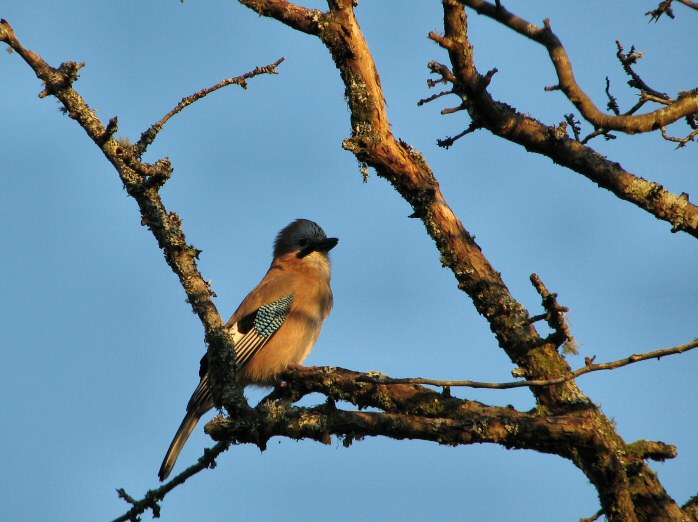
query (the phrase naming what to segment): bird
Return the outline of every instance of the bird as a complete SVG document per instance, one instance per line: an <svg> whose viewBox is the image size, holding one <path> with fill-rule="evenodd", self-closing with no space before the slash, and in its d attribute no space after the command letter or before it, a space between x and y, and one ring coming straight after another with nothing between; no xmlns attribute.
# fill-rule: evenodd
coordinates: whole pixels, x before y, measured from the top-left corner
<svg viewBox="0 0 698 522"><path fill-rule="evenodd" d="M280 383L280 375L286 368L302 364L316 344L323 324L333 307L333 296L330 285L331 267L328 252L338 244L338 238L328 237L319 225L309 219L297 219L281 230L275 238L271 265L261 281L244 299L227 323L233 338L237 368L237 381L242 386L273 386ZM186 406L186 414L169 447L158 474L161 482L169 476L183 447L203 414L214 408L214 401L209 389L208 360L205 354L200 365L200 381Z"/></svg>

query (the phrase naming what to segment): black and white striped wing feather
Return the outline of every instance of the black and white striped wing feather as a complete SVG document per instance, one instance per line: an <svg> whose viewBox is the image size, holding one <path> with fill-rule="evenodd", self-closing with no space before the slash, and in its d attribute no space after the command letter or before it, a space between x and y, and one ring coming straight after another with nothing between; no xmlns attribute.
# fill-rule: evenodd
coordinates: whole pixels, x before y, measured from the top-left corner
<svg viewBox="0 0 698 522"><path fill-rule="evenodd" d="M292 293L271 303L262 306L255 312L235 323L230 327L234 343L236 355L236 361L238 368L242 368L260 351L283 324L287 317L294 299L294 294Z"/></svg>

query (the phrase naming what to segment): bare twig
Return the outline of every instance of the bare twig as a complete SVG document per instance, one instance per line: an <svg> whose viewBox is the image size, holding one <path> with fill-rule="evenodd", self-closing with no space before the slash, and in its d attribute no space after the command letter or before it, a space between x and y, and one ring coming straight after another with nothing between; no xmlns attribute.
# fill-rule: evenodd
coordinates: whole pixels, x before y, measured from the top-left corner
<svg viewBox="0 0 698 522"><path fill-rule="evenodd" d="M657 101L666 105L675 101L665 93L660 92L650 87L633 69L632 65L638 62L643 56L643 52L637 52L633 45L627 54L623 53L624 49L620 41L616 39L617 51L616 55L620 62L624 70L632 79L627 83L632 87L636 88L654 97L653 101Z"/></svg>
<svg viewBox="0 0 698 522"><path fill-rule="evenodd" d="M610 133L610 131L605 129L597 129L590 133L579 142L585 145L592 139L598 136L603 136L607 141L616 139L616 136Z"/></svg>
<svg viewBox="0 0 698 522"><path fill-rule="evenodd" d="M698 129L695 129L689 134L684 138L675 137L668 135L665 127L661 128L662 137L666 140L672 142L678 143L677 148L681 148L685 146L688 142L693 141L698 134Z"/></svg>
<svg viewBox="0 0 698 522"><path fill-rule="evenodd" d="M448 137L444 139L438 139L436 144L440 147L448 149L451 146L459 139L468 134L473 132L481 127L481 125L475 121L472 121L469 126L465 130L458 134L452 137Z"/></svg>
<svg viewBox="0 0 698 522"><path fill-rule="evenodd" d="M412 384L429 385L441 387L463 387L489 389L509 389L523 387L542 387L560 384L574 379L588 373L604 370L611 370L650 359L659 359L666 356L683 353L698 347L698 338L691 342L683 345L638 354L634 354L619 360L603 363L593 363L593 358L590 358L585 366L574 371L565 376L554 379L505 382L499 383L464 380L441 380L425 378L391 378L378 374L368 374L357 377L357 382L368 382L376 384Z"/></svg>
<svg viewBox="0 0 698 522"><path fill-rule="evenodd" d="M549 291L538 275L534 273L530 277L531 282L542 299L542 304L546 312L544 317L549 326L554 332L551 336L551 340L558 346L562 345L565 353L578 354L576 343L573 337L564 316L569 310L568 308L560 305L557 301L557 294Z"/></svg>
<svg viewBox="0 0 698 522"><path fill-rule="evenodd" d="M643 106L648 100L642 97L642 93L640 97L640 98L636 104L623 114L629 115L633 114Z"/></svg>
<svg viewBox="0 0 698 522"><path fill-rule="evenodd" d="M456 113L465 110L467 110L467 104L465 103L461 103L460 105L453 107L445 108L441 110L441 114L443 115L447 115Z"/></svg>
<svg viewBox="0 0 698 522"><path fill-rule="evenodd" d="M651 15L650 22L657 22L662 15L666 14L670 18L676 18L671 8L672 0L662 0L656 9L646 12L645 15Z"/></svg>
<svg viewBox="0 0 698 522"><path fill-rule="evenodd" d="M594 522L600 518L604 513L603 510L600 510L590 517L586 518L582 518L579 522Z"/></svg>
<svg viewBox="0 0 698 522"><path fill-rule="evenodd" d="M581 131L580 121L576 119L573 113L569 113L564 116L566 122L572 129L573 134L576 141L580 141L580 137Z"/></svg>
<svg viewBox="0 0 698 522"><path fill-rule="evenodd" d="M187 479L205 469L211 468L215 468L215 458L223 452L227 450L230 444L227 442L219 442L211 448L207 448L197 462L185 470L157 489L149 490L142 499L137 501L127 494L123 488L117 490L119 497L124 499L133 506L129 511L113 520L113 522L123 522L140 520L139 515L143 514L148 509L152 510L154 518L159 518L160 511L159 502L173 489L186 481Z"/></svg>
<svg viewBox="0 0 698 522"><path fill-rule="evenodd" d="M449 90L447 91L443 91L423 99L420 99L416 105L421 106L434 100L446 95L453 94L453 90Z"/></svg>
<svg viewBox="0 0 698 522"><path fill-rule="evenodd" d="M168 120L188 106L213 92L229 85L238 85L244 89L247 89L247 80L262 74L278 74L277 67L286 59L283 57L273 63L265 66L255 68L255 69L240 76L228 78L213 86L204 89L184 98L169 112L160 120L151 126L148 130L143 133L136 145L139 152L139 156L143 154L149 145L153 142L157 135Z"/></svg>
<svg viewBox="0 0 698 522"><path fill-rule="evenodd" d="M610 89L610 81L607 75L606 80L606 84L605 91L609 100L607 104L607 108L612 111L616 115L620 115L620 110L616 98L611 94Z"/></svg>

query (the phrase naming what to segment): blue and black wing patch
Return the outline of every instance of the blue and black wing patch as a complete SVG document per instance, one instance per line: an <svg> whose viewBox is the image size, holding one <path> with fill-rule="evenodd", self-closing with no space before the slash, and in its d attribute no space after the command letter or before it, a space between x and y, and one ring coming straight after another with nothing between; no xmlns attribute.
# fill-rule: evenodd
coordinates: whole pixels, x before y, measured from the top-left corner
<svg viewBox="0 0 698 522"><path fill-rule="evenodd" d="M254 355L258 353L285 321L291 308L295 295L293 292L271 303L262 306L255 312L240 320L232 326L236 353L236 361L238 368L242 368Z"/></svg>
<svg viewBox="0 0 698 522"><path fill-rule="evenodd" d="M260 307L255 315L254 324L254 329L263 337L269 337L277 331L280 326L284 323L294 299L294 292L272 303Z"/></svg>

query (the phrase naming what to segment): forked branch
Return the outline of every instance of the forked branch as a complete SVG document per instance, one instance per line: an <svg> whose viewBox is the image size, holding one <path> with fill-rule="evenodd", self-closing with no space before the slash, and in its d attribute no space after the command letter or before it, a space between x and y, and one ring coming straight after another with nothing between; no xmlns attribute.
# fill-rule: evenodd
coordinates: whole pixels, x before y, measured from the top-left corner
<svg viewBox="0 0 698 522"><path fill-rule="evenodd" d="M545 20L542 28L515 15L500 5L496 5L483 0L461 0L463 4L472 8L477 12L499 22L525 37L544 46L548 52L558 78L559 83L556 87L564 93L580 112L585 119L598 129L613 130L631 134L655 131L688 116L698 113L698 88L680 93L675 101L652 112L640 115L610 115L598 109L592 100L578 84L575 78L572 65L568 55L560 40L553 31L549 20Z"/></svg>
<svg viewBox="0 0 698 522"><path fill-rule="evenodd" d="M618 163L610 160L584 144L591 136L580 142L578 125L571 125L576 137L570 139L567 135L567 128L574 120L572 116L564 127L555 127L546 125L506 103L495 100L487 90L488 77L479 73L475 64L472 47L468 39L465 17L452 16L445 19L446 35L430 33L429 37L449 52L452 69L436 62L429 63L429 69L440 77L431 84L444 83L451 84L453 92L466 102L467 109L473 121L494 134L524 147L528 150L547 156L555 162L583 175L600 186L612 192L618 197L634 204L655 216L672 224L672 232L684 231L698 239L698 207L690 202L688 194L676 195L657 183L645 179L626 170Z"/></svg>

